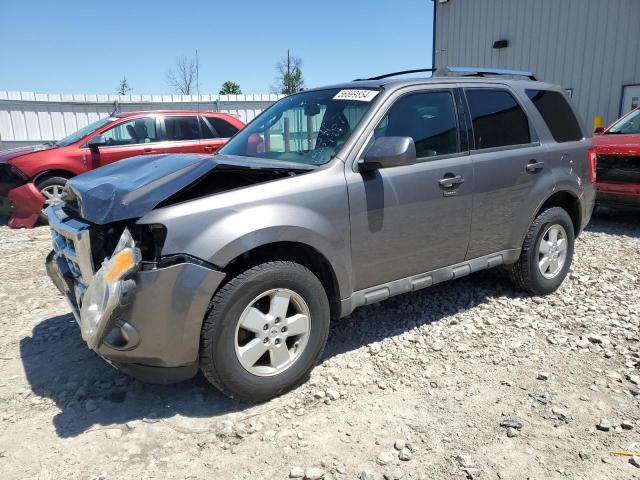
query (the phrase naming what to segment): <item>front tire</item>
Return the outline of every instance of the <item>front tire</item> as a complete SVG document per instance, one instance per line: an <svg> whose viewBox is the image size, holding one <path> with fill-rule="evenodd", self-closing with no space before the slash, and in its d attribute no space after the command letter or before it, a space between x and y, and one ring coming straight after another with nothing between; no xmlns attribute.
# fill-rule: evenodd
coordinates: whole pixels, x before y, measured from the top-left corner
<svg viewBox="0 0 640 480"><path fill-rule="evenodd" d="M510 276L515 287L535 295L545 295L556 291L564 280L570 268L573 256L575 237L573 223L568 213L560 207L552 207L541 212L532 223L526 235L519 260L510 268Z"/></svg>
<svg viewBox="0 0 640 480"><path fill-rule="evenodd" d="M45 202L42 209L41 218L43 221L47 221L47 217L45 211L51 205L62 201L62 192L68 180L67 178L58 176L53 176L39 180L36 184L36 188L45 196Z"/></svg>
<svg viewBox="0 0 640 480"><path fill-rule="evenodd" d="M202 328L200 347L200 368L207 380L230 397L247 402L262 402L279 395L297 386L306 380L324 350L329 330L330 316L329 303L322 284L312 272L302 265L287 261L275 261L258 265L234 276L215 294Z"/></svg>

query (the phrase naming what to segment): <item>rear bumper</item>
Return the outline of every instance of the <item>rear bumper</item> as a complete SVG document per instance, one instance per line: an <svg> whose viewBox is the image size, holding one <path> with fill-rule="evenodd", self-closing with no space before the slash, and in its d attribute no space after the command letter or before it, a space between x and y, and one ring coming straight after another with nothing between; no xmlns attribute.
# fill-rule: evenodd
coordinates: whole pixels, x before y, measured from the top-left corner
<svg viewBox="0 0 640 480"><path fill-rule="evenodd" d="M45 198L33 183L27 183L8 191L7 198L3 203L10 209L8 213L12 216L7 224L12 228L31 228L36 224L40 216L45 202Z"/></svg>
<svg viewBox="0 0 640 480"><path fill-rule="evenodd" d="M132 279L135 283L135 287L112 313L96 351L107 362L127 373L146 381L157 383L172 383L191 378L197 371L201 327L212 296L224 278L224 273L192 263L186 262L168 267L138 272ZM47 270L54 284L69 301L77 320L80 318L73 288L73 277L65 268L65 261L52 252L46 260Z"/></svg>
<svg viewBox="0 0 640 480"><path fill-rule="evenodd" d="M630 206L635 207L640 206L640 184L636 183L602 182L599 182L596 184L597 188L597 203L600 204L614 206Z"/></svg>

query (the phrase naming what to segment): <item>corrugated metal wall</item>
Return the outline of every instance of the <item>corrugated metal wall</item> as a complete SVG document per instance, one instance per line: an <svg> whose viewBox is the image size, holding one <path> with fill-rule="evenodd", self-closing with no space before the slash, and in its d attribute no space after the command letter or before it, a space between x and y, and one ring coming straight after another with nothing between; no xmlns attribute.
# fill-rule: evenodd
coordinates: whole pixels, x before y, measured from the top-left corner
<svg viewBox="0 0 640 480"><path fill-rule="evenodd" d="M167 109L172 110L181 109L194 110L198 109L198 99L196 95L190 96L177 95L159 96L129 95L125 96L109 95L84 95L38 94L31 92L12 92L0 91L0 149L61 139L97 119L107 117L114 109L113 101L118 100L120 111ZM282 96L270 94L261 95L200 95L200 111L218 111L237 115L246 123Z"/></svg>
<svg viewBox="0 0 640 480"><path fill-rule="evenodd" d="M607 124L619 116L623 84L640 84L640 0L450 0L443 3L437 3L435 61L437 67L449 65L499 67L532 71L541 79L573 90L573 100L587 126L591 126L595 115L602 115ZM491 48L495 40L508 39L509 47L499 50Z"/></svg>

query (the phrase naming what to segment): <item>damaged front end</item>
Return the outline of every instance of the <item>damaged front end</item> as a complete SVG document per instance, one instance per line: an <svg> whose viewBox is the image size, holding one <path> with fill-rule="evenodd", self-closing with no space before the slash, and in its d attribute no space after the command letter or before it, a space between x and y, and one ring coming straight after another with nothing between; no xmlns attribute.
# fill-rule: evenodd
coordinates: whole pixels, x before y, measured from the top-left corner
<svg viewBox="0 0 640 480"><path fill-rule="evenodd" d="M132 158L69 180L62 203L47 208L54 248L47 260L47 270L53 282L69 302L87 345L111 364L137 377L154 382L170 382L182 380L195 374L198 367L198 349L201 326L212 296L226 275L204 260L185 254L162 255L167 233L165 225L142 222L142 218L153 209L281 178L296 174L286 165L230 158L224 159L191 155L174 155L141 160ZM295 171L311 170L301 167Z"/></svg>

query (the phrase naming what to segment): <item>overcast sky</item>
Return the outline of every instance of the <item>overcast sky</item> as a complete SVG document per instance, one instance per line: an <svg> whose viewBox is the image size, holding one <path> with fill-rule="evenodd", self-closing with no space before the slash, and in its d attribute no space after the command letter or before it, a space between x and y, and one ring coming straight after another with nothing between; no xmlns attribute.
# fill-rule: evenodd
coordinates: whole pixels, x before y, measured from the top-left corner
<svg viewBox="0 0 640 480"><path fill-rule="evenodd" d="M114 93L120 78L127 77L136 94L171 94L166 82L166 73L180 55L195 55L195 49L199 51L201 93L217 93L225 79L239 83L244 93L267 93L274 82L276 61L286 54L287 47L303 59L303 74L308 88L392 71L431 66L433 0L379 0L263 1L165 0L149 1L7 0L2 2L2 20L0 30L0 90L17 90L47 93Z"/></svg>

